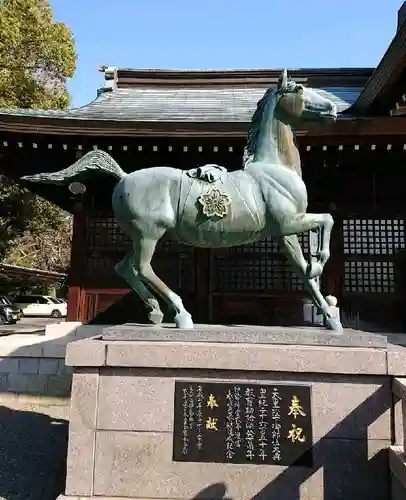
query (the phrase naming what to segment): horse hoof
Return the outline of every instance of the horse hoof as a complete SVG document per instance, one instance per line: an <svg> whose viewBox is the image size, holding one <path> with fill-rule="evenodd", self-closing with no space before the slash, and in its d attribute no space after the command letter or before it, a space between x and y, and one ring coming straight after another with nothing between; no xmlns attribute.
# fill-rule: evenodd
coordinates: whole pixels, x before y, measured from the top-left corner
<svg viewBox="0 0 406 500"><path fill-rule="evenodd" d="M344 333L343 332L343 327L340 321L334 318L330 317L325 319L325 324L326 328L333 331L338 334Z"/></svg>
<svg viewBox="0 0 406 500"><path fill-rule="evenodd" d="M306 272L307 278L312 279L321 276L323 269L321 265L317 262L313 262L308 264Z"/></svg>
<svg viewBox="0 0 406 500"><path fill-rule="evenodd" d="M184 329L193 329L194 327L193 321L191 315L188 313L177 313L175 317L175 323L177 328Z"/></svg>
<svg viewBox="0 0 406 500"><path fill-rule="evenodd" d="M148 313L148 317L149 321L153 324L161 324L163 320L163 314L161 311L153 310Z"/></svg>

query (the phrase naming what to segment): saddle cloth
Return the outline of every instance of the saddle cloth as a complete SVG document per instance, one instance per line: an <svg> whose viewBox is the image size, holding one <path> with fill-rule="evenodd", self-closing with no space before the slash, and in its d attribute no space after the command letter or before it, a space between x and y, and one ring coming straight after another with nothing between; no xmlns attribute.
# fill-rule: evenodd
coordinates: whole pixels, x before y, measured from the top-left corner
<svg viewBox="0 0 406 500"><path fill-rule="evenodd" d="M228 173L226 169L217 165L206 165L197 169L193 169L183 173L181 183L178 214L178 231L183 241L207 247L230 246L241 244L257 240L259 234L263 232L266 221L266 207L258 185L244 170L240 170Z"/></svg>

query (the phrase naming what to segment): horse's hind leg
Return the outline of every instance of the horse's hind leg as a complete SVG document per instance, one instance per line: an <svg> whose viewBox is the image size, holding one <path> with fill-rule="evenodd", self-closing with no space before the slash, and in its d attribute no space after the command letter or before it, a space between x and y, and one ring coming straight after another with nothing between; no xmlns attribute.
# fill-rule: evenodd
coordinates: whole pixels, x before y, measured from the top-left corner
<svg viewBox="0 0 406 500"><path fill-rule="evenodd" d="M319 287L314 278L308 278L307 271L308 264L303 255L301 247L298 240L297 235L291 235L280 238L280 243L281 247L294 270L302 279L305 287L310 295L315 306L320 310L323 315L325 324L329 329L338 332L342 332L342 326L339 320L338 320L331 315L328 304L320 291Z"/></svg>
<svg viewBox="0 0 406 500"><path fill-rule="evenodd" d="M122 277L139 296L147 307L149 311L148 317L153 324L161 324L163 319L163 314L160 308L159 303L155 296L149 291L141 281L138 273L134 268L134 252L132 248L125 256L123 260L116 264L115 269L118 275Z"/></svg>
<svg viewBox="0 0 406 500"><path fill-rule="evenodd" d="M168 303L175 313L175 323L178 328L193 328L193 322L190 313L186 310L180 297L173 292L155 273L151 266L151 262L158 240L165 234L165 229L162 229L161 233L157 239L156 235L157 231L154 231L154 236L151 237L138 231L133 235L134 255L134 266L139 272L141 280L147 284Z"/></svg>

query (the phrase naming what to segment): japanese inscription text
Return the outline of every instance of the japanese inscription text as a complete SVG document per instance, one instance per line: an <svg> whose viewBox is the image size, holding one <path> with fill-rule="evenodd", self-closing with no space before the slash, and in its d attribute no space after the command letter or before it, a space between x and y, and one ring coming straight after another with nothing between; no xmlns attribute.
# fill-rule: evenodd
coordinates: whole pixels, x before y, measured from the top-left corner
<svg viewBox="0 0 406 500"><path fill-rule="evenodd" d="M305 385L291 385L277 384L273 385L183 382L175 382L175 411L173 457L174 461L267 464L312 466L312 449L311 400L310 387Z"/></svg>

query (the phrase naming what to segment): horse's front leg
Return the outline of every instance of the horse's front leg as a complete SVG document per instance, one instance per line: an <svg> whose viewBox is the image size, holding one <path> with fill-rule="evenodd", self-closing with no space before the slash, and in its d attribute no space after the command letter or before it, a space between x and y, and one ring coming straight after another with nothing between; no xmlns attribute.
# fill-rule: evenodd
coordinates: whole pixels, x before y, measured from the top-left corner
<svg viewBox="0 0 406 500"><path fill-rule="evenodd" d="M307 266L307 263L304 257L296 235L281 237L280 242L281 248L293 268L294 272L298 274L302 279L305 287L308 292L309 293L313 303L317 308L319 312L323 315L325 326L329 329L339 333L343 331L342 325L338 317L333 317L329 306L326 300L321 293L319 286L316 280L308 277L306 270Z"/></svg>
<svg viewBox="0 0 406 500"><path fill-rule="evenodd" d="M320 250L317 257L317 261L315 261L308 263L307 272L307 276L310 278L314 278L320 276L330 256L330 244L331 234L334 223L332 216L329 214L310 214L307 213L299 215L295 218L285 221L280 227L280 232L281 236L287 236L302 233L321 228L321 235Z"/></svg>
<svg viewBox="0 0 406 500"><path fill-rule="evenodd" d="M330 245L331 237L334 221L330 214L320 214L320 216L324 218L324 223L322 227L321 236L320 248L319 261L323 269L328 260L330 256Z"/></svg>

